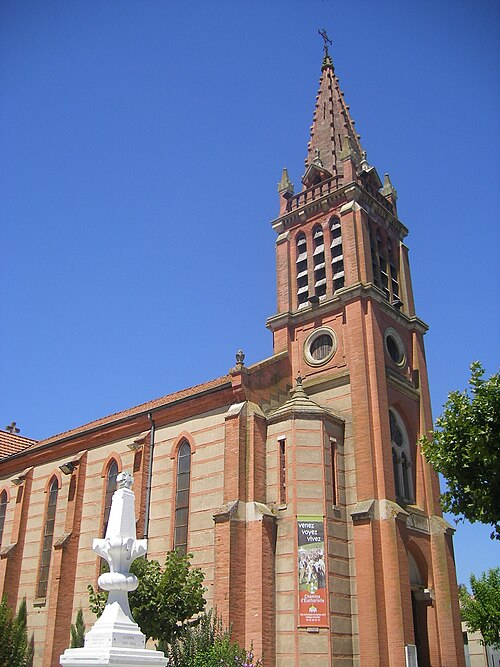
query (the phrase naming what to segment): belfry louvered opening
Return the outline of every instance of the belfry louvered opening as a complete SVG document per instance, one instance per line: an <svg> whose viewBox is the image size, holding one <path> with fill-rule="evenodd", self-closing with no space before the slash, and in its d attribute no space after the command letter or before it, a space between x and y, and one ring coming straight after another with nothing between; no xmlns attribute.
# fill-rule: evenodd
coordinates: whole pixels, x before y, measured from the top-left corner
<svg viewBox="0 0 500 667"><path fill-rule="evenodd" d="M313 255L314 279L314 294L320 298L326 295L326 279L325 260L324 237L322 228L318 225L313 230L313 244L314 248Z"/></svg>
<svg viewBox="0 0 500 667"><path fill-rule="evenodd" d="M344 287L345 282L343 249L342 244L342 236L340 220L335 217L330 222L331 244L330 243L331 253L332 274L333 286L333 292Z"/></svg>
<svg viewBox="0 0 500 667"><path fill-rule="evenodd" d="M399 266L397 244L384 232L370 224L370 239L372 262L373 281L376 286L381 289L388 301L392 303L400 298L399 277L398 279Z"/></svg>
<svg viewBox="0 0 500 667"><path fill-rule="evenodd" d="M305 305L308 301L308 269L307 246L306 235L302 233L298 235L296 243L296 269L297 291L297 299L298 307Z"/></svg>

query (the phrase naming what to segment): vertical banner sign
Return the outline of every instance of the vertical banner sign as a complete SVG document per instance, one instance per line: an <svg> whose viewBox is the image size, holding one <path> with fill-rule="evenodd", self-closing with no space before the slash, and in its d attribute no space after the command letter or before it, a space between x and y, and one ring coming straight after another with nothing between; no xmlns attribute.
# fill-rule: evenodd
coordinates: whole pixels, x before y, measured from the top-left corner
<svg viewBox="0 0 500 667"><path fill-rule="evenodd" d="M326 596L327 598L325 564L324 533L324 521L322 516L298 516L298 554L299 608L299 626L312 627L328 627Z"/></svg>

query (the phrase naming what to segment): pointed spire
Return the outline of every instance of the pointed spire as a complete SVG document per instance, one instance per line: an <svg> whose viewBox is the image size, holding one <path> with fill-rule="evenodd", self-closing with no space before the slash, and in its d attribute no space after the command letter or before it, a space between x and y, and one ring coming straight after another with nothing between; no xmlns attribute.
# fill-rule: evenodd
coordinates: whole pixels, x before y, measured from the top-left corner
<svg viewBox="0 0 500 667"><path fill-rule="evenodd" d="M397 191L394 187L391 181L388 173L385 173L383 187L381 190L381 194L386 197L392 196L395 199L397 199Z"/></svg>
<svg viewBox="0 0 500 667"><path fill-rule="evenodd" d="M334 176L342 177L344 172L342 160L350 156L358 168L362 158L363 150L354 126L354 122L351 117L337 78L335 73L332 59L328 51L328 44L332 43L324 30L319 32L324 41L324 55L322 63L322 70L311 129L311 136L308 146L307 157L305 161L306 169L315 162L315 158L320 157L324 170ZM304 187L308 187L308 183L304 183Z"/></svg>
<svg viewBox="0 0 500 667"><path fill-rule="evenodd" d="M278 193L280 194L285 193L289 193L293 195L294 191L294 187L289 177L288 172L286 166L283 170L280 182L278 184Z"/></svg>
<svg viewBox="0 0 500 667"><path fill-rule="evenodd" d="M288 418L294 414L299 415L317 418L321 418L325 416L332 417L338 421L343 422L342 418L330 409L321 407L318 403L309 398L302 384L303 381L300 372L296 379L296 386L290 390L290 397L286 402L271 413L268 418L271 422Z"/></svg>

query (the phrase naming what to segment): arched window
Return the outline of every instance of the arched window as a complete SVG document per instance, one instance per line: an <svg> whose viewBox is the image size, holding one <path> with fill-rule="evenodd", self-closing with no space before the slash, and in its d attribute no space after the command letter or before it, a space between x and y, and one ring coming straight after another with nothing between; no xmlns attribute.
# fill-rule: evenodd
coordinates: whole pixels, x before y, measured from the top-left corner
<svg viewBox="0 0 500 667"><path fill-rule="evenodd" d="M102 536L105 537L109 518L113 494L116 489L116 480L118 473L118 464L113 458L108 465L106 479L106 489L104 507L103 527Z"/></svg>
<svg viewBox="0 0 500 667"><path fill-rule="evenodd" d="M4 489L0 495L0 548L2 544L3 533L6 513L7 505L7 493Z"/></svg>
<svg viewBox="0 0 500 667"><path fill-rule="evenodd" d="M333 291L343 288L345 283L344 270L344 261L342 243L342 237L340 220L334 216L330 222L331 244L330 243L331 251L332 274L333 284Z"/></svg>
<svg viewBox="0 0 500 667"><path fill-rule="evenodd" d="M58 492L58 481L55 476L51 482L49 488L49 494L44 527L42 551L41 556L37 588L37 597L41 598L46 597L48 582L55 523L56 511Z"/></svg>
<svg viewBox="0 0 500 667"><path fill-rule="evenodd" d="M298 308L308 302L308 277L307 244L305 234L302 233L297 236L296 245L296 269L297 291L297 298Z"/></svg>
<svg viewBox="0 0 500 667"><path fill-rule="evenodd" d="M314 245L313 258L315 289L315 295L321 297L326 294L326 279L325 264L324 241L323 229L318 224L313 230L313 243Z"/></svg>
<svg viewBox="0 0 500 667"><path fill-rule="evenodd" d="M188 532L189 500L191 457L191 448L188 441L184 440L180 446L177 453L177 465L176 486L175 509L174 544L174 548L184 554L187 552Z"/></svg>
<svg viewBox="0 0 500 667"><path fill-rule="evenodd" d="M392 407L389 411L389 413L393 467L396 498L406 503L410 503L414 501L411 468L412 466L409 442L406 430L402 420L398 413Z"/></svg>

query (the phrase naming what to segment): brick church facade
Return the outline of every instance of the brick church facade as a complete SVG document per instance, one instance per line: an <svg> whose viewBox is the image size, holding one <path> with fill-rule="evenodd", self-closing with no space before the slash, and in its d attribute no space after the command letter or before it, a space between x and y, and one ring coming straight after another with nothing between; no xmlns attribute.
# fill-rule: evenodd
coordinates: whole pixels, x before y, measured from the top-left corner
<svg viewBox="0 0 500 667"><path fill-rule="evenodd" d="M1 433L7 456L0 463L0 588L12 606L27 598L30 631L35 635L35 666L54 667L69 642L69 628L79 606L88 607L87 584L96 582L99 567L91 540L104 530L116 473L125 469L134 475L139 537L148 536L150 557L163 561L166 552L174 547L191 552L206 574L207 599L233 628L234 637L264 656L266 667L403 667L417 664L421 667L463 667L464 660L452 542L452 530L440 515L438 477L423 458L416 440L432 426L423 337L427 328L415 313L404 225L398 220L395 191L387 174L383 183L363 151L326 47L302 185L296 194L285 169L279 185L279 216L271 223L276 232L277 312L266 322L273 335L273 356L247 367L241 352L227 375L104 418L37 443L10 432ZM94 619L86 610L87 625Z"/></svg>

